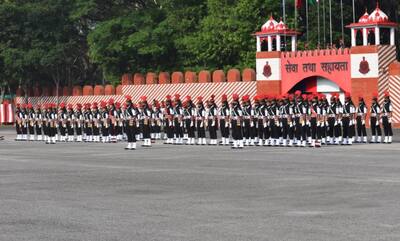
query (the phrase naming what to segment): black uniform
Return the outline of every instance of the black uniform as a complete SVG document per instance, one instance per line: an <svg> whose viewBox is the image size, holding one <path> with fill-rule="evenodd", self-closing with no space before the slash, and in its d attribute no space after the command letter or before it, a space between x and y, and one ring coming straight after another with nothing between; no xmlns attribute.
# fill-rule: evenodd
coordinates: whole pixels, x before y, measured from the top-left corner
<svg viewBox="0 0 400 241"><path fill-rule="evenodd" d="M216 144L218 143L214 140L217 140L217 131L218 127L217 125L218 123L216 118L218 113L217 108L215 104L212 104L208 110L207 113L208 126L210 137L210 138L212 142L211 144Z"/></svg>
<svg viewBox="0 0 400 241"><path fill-rule="evenodd" d="M205 130L205 124L204 126L206 116L206 112L203 104L199 104L196 111L196 122L197 132L197 136L199 139L199 143L197 144L202 144L201 139L205 138L206 137Z"/></svg>
<svg viewBox="0 0 400 241"><path fill-rule="evenodd" d="M137 112L132 106L128 106L124 113L125 119L126 132L128 141L128 143L136 143L136 135L137 129L136 131L137 125L137 117L138 113Z"/></svg>
<svg viewBox="0 0 400 241"><path fill-rule="evenodd" d="M35 115L36 120L35 123L36 134L38 138L38 140L42 140L42 134L43 118L43 114L40 108L36 110Z"/></svg>
<svg viewBox="0 0 400 241"><path fill-rule="evenodd" d="M385 100L382 107L382 124L384 129L385 139L385 143L391 143L392 141L393 132L392 129L391 118L392 110L391 101L387 99L385 99Z"/></svg>
<svg viewBox="0 0 400 241"><path fill-rule="evenodd" d="M367 112L367 108L364 101L360 101L359 105L356 112L357 112L356 122L357 126L357 136L358 134L357 142L367 142L367 138L366 125L365 120Z"/></svg>
<svg viewBox="0 0 400 241"><path fill-rule="evenodd" d="M219 112L220 118L219 125L222 138L224 138L229 139L230 135L229 130L229 116L230 112L229 107L227 101L223 102ZM227 144L229 143L224 143Z"/></svg>
<svg viewBox="0 0 400 241"><path fill-rule="evenodd" d="M71 137L75 136L74 135L75 118L75 114L73 110L71 109L70 108L67 112L67 132L69 137L71 138L70 140L72 140L72 138Z"/></svg>
<svg viewBox="0 0 400 241"><path fill-rule="evenodd" d="M382 135L382 133L380 125L380 107L378 103L376 102L372 104L370 111L370 125L372 137L371 142L374 143L377 141L379 142L381 141L380 139Z"/></svg>
<svg viewBox="0 0 400 241"><path fill-rule="evenodd" d="M235 105L231 110L230 116L231 116L232 135L233 139L236 140L243 140L242 129L242 122L243 114L242 110L239 105Z"/></svg>

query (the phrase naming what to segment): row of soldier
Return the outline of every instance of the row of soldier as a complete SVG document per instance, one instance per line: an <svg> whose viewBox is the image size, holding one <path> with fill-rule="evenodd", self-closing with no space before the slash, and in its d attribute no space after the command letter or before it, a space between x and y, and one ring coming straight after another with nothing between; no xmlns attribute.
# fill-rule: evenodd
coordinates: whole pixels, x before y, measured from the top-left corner
<svg viewBox="0 0 400 241"><path fill-rule="evenodd" d="M72 106L61 103L58 108L55 104L37 105L35 109L31 104L17 106L16 120L17 140L36 140L48 143L56 143L56 141L115 142L127 140L129 150L136 149L136 140L143 140L143 146L150 147L155 140L164 139L166 144L230 145L234 148L242 148L246 146L280 146L319 147L324 144L333 145L351 145L354 141L360 143L367 143L366 121L370 121L371 135L370 143L382 142L382 135L381 124L384 129L384 143L392 143L391 111L392 112L389 94L385 92L385 99L381 108L375 94L369 111L362 97L360 97L358 107L354 105L351 96L346 93L344 105L336 92L331 95L330 101L322 94L313 94L307 95L297 91L294 95L274 96L259 95L254 97L254 105L248 95L241 98L235 93L230 104L226 95L222 96L222 103L219 108L215 102L215 96L204 102L201 96L195 101L188 95L182 101L180 95L167 96L165 101L159 102L154 99L151 106L144 95L136 106L130 96L126 96L126 101L123 105L111 99L107 102L89 104ZM210 137L207 144L206 131ZM222 139L218 142L218 131ZM369 112L369 120L366 119Z"/></svg>

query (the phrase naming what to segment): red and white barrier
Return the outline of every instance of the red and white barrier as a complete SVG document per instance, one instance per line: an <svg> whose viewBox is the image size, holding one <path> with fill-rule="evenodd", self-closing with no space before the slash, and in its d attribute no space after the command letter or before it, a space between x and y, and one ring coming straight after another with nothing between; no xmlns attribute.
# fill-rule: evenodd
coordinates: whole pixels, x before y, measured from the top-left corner
<svg viewBox="0 0 400 241"><path fill-rule="evenodd" d="M7 123L14 123L15 121L15 116L14 109L12 104L8 104L7 109L7 120L6 118Z"/></svg>
<svg viewBox="0 0 400 241"><path fill-rule="evenodd" d="M59 103L63 102L69 104L73 104L74 106L78 103L84 104L85 103L90 103L104 101L108 101L111 97L116 101L123 103L125 100L125 95L131 95L134 102L139 101L141 96L146 96L150 103L155 99L160 101L165 99L167 95L171 95L180 94L183 99L189 94L195 101L198 96L202 96L204 100L208 100L214 94L216 98L215 101L219 106L221 101L221 96L224 94L228 95L228 101L231 101L232 94L235 93L241 96L246 95L255 96L257 93L257 82L252 81L250 82L234 82L212 83L192 83L170 84L137 85L127 85L122 88L123 95L116 95L110 96L104 95L82 96L60 96L58 99ZM15 101L20 104L28 102L35 106L39 104L57 103L57 97L53 96L43 96L41 97L28 97L27 101L24 97L16 97Z"/></svg>
<svg viewBox="0 0 400 241"><path fill-rule="evenodd" d="M12 104L11 104L6 101L5 100L3 104L0 104L0 124L9 124L13 123L15 119L14 114L13 108Z"/></svg>
<svg viewBox="0 0 400 241"><path fill-rule="evenodd" d="M4 104L0 104L0 121L1 125L3 123L5 123L6 119L6 115L5 106Z"/></svg>

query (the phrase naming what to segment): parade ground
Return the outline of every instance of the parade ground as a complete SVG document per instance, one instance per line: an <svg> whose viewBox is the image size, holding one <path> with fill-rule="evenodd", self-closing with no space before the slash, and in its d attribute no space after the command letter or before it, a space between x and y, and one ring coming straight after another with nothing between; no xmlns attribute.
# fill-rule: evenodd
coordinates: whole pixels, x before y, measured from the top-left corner
<svg viewBox="0 0 400 241"><path fill-rule="evenodd" d="M184 241L200 240L219 241L225 240L252 241L266 240L281 241L307 241L348 240L357 241L400 240L400 146L399 131L395 132L394 143L390 145L378 144L373 145L333 146L318 148L249 147L242 150L234 150L219 146L177 146L157 144L150 148L140 148L135 151L124 151L125 143L110 144L66 143L51 145L35 142L14 142L14 128L0 128L0 133L5 139L0 142L0 241L72 240L109 241L113 240Z"/></svg>

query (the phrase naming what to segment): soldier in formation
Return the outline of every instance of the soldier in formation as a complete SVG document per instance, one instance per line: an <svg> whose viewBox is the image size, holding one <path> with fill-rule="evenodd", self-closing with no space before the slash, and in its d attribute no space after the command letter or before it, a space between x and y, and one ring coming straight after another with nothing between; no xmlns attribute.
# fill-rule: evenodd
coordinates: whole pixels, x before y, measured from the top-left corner
<svg viewBox="0 0 400 241"><path fill-rule="evenodd" d="M57 106L53 103L43 105L21 104L16 107L16 129L18 141L44 141L49 144L60 142L96 142L111 143L128 141L127 151L137 149L136 142L143 141L142 147L151 147L155 141L165 139L165 144L185 145L229 145L233 148L243 148L247 146L259 146L320 147L324 145L349 145L367 142L367 117L371 132L370 143L391 143L393 134L392 127L392 109L389 93L385 93L383 104L379 105L377 93L373 95L372 104L368 109L363 97L359 97L358 106L354 104L351 95L346 92L343 105L337 93L332 93L329 101L324 94L306 94L296 91L295 93L279 96L257 95L253 100L247 95L240 97L234 93L229 104L227 95L221 96L221 106L217 106L215 96L205 101L200 95L195 103L190 95L181 100L180 95L175 95L173 100L169 94L164 101L153 100L150 106L146 96L142 96L136 106L132 101L132 97L127 96L124 105L111 99L107 102L101 101L99 110L97 102L76 105L61 103Z"/></svg>

